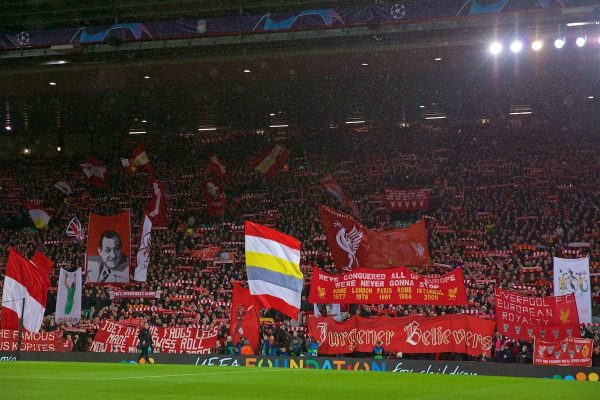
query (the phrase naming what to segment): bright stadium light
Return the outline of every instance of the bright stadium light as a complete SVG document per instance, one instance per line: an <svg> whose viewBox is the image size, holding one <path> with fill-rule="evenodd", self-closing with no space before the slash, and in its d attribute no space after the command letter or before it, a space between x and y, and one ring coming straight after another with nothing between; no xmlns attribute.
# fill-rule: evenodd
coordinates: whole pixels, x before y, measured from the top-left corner
<svg viewBox="0 0 600 400"><path fill-rule="evenodd" d="M518 40L515 40L511 43L510 48L513 53L518 53L523 49L523 45L522 41Z"/></svg>
<svg viewBox="0 0 600 400"><path fill-rule="evenodd" d="M584 36L578 36L576 40L576 45L579 47L583 47L586 43L587 42L587 38Z"/></svg>
<svg viewBox="0 0 600 400"><path fill-rule="evenodd" d="M501 53L502 49L502 44L499 42L494 42L489 46L489 50L492 55L497 55Z"/></svg>
<svg viewBox="0 0 600 400"><path fill-rule="evenodd" d="M560 49L562 49L564 47L565 43L565 39L563 38L557 38L554 42L554 44L555 48Z"/></svg>
<svg viewBox="0 0 600 400"><path fill-rule="evenodd" d="M532 50L537 51L541 50L543 46L543 44L542 40L538 39L537 39L533 41L531 45L532 49Z"/></svg>

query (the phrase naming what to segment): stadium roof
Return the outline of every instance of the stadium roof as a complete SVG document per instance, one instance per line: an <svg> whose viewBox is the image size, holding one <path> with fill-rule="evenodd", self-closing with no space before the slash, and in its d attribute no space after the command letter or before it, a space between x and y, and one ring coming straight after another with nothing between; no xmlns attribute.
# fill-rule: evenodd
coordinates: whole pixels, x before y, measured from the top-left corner
<svg viewBox="0 0 600 400"><path fill-rule="evenodd" d="M28 135L42 135L50 131L79 132L125 132L139 121L146 120L149 130L193 130L207 119L219 127L265 128L269 126L271 114L283 115L291 125L322 127L341 123L358 109L368 120L389 121L422 118L428 108L440 109L447 115L467 118L508 114L511 104L529 104L533 111L586 113L600 95L596 78L600 60L597 36L591 45L581 48L573 46L557 51L550 43L558 26L586 15L553 13L525 13L420 21L397 25L379 25L299 32L267 33L245 37L217 37L199 41L182 40L100 44L61 51L44 49L0 53L4 58L0 71L1 115L9 109L15 129L10 134L26 131ZM488 44L496 37L513 38L517 25L524 36L535 34L546 38L546 48L539 52L525 51L521 54L506 52L497 58L488 54Z"/></svg>

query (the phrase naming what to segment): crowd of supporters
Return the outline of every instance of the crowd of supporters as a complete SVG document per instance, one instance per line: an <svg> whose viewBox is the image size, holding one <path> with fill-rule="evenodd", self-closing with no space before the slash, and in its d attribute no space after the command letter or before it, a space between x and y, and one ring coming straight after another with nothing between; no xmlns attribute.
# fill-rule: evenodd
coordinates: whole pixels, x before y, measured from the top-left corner
<svg viewBox="0 0 600 400"><path fill-rule="evenodd" d="M160 291L159 299L111 299L109 286L85 285L82 295L82 320L76 326L55 323L53 317L58 267L74 270L84 265L85 245L65 236L66 224L76 215L86 227L89 212L108 215L130 208L132 219L132 256L137 248L144 208L152 195L145 174L125 175L118 161L136 143L124 142L117 150L103 149L93 155L108 166L107 188L100 190L89 183L77 165L86 161L83 156L42 158L34 155L0 162L0 273L4 271L10 245L28 258L38 249L56 262L43 330L62 329L72 342L73 351L87 351L95 331L103 320L145 319L155 326L187 326L218 327L220 342L215 352L240 352L244 343L228 343L232 280L245 282L243 221L249 219L269 226L298 238L302 244L302 266L306 284L302 302L303 317L314 311L306 296L313 265L335 272L318 217L318 204L325 204L349 213L318 182L330 172L360 210L360 221L369 228L388 229L407 225L423 217L428 226L430 265L417 272L442 274L459 265L464 269L469 302L467 306L349 306L348 314L404 316L414 314L431 316L464 312L494 319L494 287L499 287L537 296L552 295L552 256L568 258L590 256L591 274L600 273L600 226L600 199L597 178L600 174L600 143L596 137L537 125L516 128L485 125L432 133L425 129L340 129L266 133L262 131L234 132L210 136L162 135L143 139L157 179L166 182L169 226L153 230L151 261L147 283L128 283L126 289ZM277 312L265 310L259 350L265 354L307 354L308 339L304 321L291 321ZM228 197L224 217L208 217L201 183L209 176L204 164L215 153L227 168L228 177L217 179ZM411 213L387 211L381 197L385 188L431 187L430 209ZM248 166L248 160L276 141L290 149L292 156L274 179L268 180ZM530 361L531 343L519 343L497 336L493 349L493 359L506 362ZM48 228L35 230L23 204L33 200L54 211ZM195 259L191 250L220 245L222 254L214 261ZM592 275L594 315L599 313L600 283L598 275ZM600 344L597 326L582 327L582 334L595 340L596 363ZM52 186L59 181L67 182L74 192L68 197Z"/></svg>

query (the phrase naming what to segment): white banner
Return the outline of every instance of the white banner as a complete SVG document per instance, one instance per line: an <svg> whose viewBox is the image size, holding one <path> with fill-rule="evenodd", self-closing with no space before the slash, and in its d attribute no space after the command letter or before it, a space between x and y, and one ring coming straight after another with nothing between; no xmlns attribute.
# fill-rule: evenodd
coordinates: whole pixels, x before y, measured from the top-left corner
<svg viewBox="0 0 600 400"><path fill-rule="evenodd" d="M592 323L592 309L589 266L589 258L569 259L554 257L554 294L555 296L573 293L575 294L580 323Z"/></svg>
<svg viewBox="0 0 600 400"><path fill-rule="evenodd" d="M151 238L152 221L146 214L144 218L143 229L141 235L140 245L137 254L137 265L135 269L134 276L134 280L140 282L145 282L147 279L147 274L150 262Z"/></svg>
<svg viewBox="0 0 600 400"><path fill-rule="evenodd" d="M56 323L64 322L67 323L75 323L79 322L81 315L82 280L82 269L80 268L73 272L69 272L61 268L58 283L58 290L55 317Z"/></svg>

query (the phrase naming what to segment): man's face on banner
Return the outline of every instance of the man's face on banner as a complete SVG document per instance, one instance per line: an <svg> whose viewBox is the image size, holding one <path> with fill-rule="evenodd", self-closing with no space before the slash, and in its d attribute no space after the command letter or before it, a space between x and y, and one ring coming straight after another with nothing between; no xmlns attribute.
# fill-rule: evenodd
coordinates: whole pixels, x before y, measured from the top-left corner
<svg viewBox="0 0 600 400"><path fill-rule="evenodd" d="M98 248L98 252L103 261L103 263L106 267L110 269L114 269L118 265L120 261L122 256L121 249L121 243L119 237L112 238L104 237L102 240L102 245Z"/></svg>

